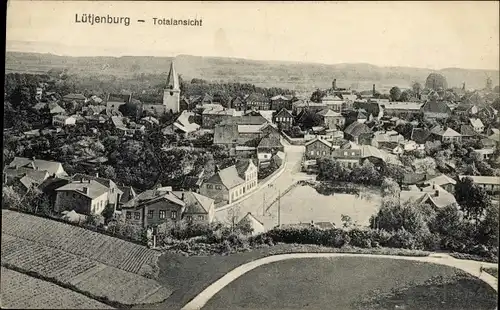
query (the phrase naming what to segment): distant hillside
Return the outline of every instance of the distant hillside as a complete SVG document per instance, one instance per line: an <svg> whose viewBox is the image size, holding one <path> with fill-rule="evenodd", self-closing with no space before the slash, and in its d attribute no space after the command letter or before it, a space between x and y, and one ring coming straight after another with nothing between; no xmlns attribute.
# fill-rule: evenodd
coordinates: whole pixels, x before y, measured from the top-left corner
<svg viewBox="0 0 500 310"><path fill-rule="evenodd" d="M426 78L433 70L420 68L400 67L380 67L368 64L341 64L329 65L323 64L249 60L245 59L210 57L204 57L185 55L180 55L174 58L170 57L129 56L123 57L74 57L45 54L13 52L6 52L6 72L23 72L42 73L54 68L66 68L71 73L82 75L115 75L119 77L130 77L135 74L146 73L164 73L168 70L171 59L175 59L175 63L178 73L182 75L184 79L200 78L213 81L252 83L258 86L269 87L281 87L298 90L311 90L318 87L323 88L330 87L333 79L337 78L337 87L352 87L359 90L371 89L371 84L376 84L377 90L386 91L392 86L409 87L413 81L424 83ZM478 70L451 68L436 71L446 76L449 87L460 87L464 81L467 88L484 89L487 75L491 77L494 85L499 85L499 72L492 70Z"/></svg>

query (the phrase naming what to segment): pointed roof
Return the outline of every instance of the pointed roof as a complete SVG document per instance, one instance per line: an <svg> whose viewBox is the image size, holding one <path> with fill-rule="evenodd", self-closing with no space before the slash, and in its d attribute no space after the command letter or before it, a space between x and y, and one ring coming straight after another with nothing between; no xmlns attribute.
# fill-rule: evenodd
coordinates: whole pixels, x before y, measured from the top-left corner
<svg viewBox="0 0 500 310"><path fill-rule="evenodd" d="M169 89L179 90L179 83L178 76L175 69L174 64L174 62L172 61L170 66L170 70L167 79L167 84L166 88Z"/></svg>

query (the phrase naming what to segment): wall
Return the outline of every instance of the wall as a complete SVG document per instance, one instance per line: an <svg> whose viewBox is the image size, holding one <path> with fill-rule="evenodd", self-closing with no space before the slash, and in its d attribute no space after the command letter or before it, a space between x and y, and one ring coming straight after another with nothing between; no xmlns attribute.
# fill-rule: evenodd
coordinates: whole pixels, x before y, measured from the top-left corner
<svg viewBox="0 0 500 310"><path fill-rule="evenodd" d="M305 145L306 142L305 139L301 138L292 138L287 135L288 134L282 133L283 136L290 144L295 145Z"/></svg>
<svg viewBox="0 0 500 310"><path fill-rule="evenodd" d="M206 183L207 182L203 183L200 189L200 194L208 197L212 199L214 199L215 203L218 203L222 201L229 201L229 192L227 188L224 185L220 184L216 184ZM216 189L215 186L221 186L221 189L219 190ZM212 188L208 188L207 185L212 185Z"/></svg>
<svg viewBox="0 0 500 310"><path fill-rule="evenodd" d="M65 210L69 211L73 210L78 213L88 215L90 214L91 199L77 192L73 191L58 191L57 193L55 206L54 207L55 212L61 212Z"/></svg>

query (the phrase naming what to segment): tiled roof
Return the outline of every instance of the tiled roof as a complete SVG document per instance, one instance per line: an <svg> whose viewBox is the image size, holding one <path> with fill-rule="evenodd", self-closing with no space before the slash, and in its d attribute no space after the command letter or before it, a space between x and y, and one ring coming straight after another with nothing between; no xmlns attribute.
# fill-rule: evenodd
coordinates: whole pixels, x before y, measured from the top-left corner
<svg viewBox="0 0 500 310"><path fill-rule="evenodd" d="M324 109L319 112L318 113L318 114L323 116L324 117L339 117L343 116L339 113L335 112L330 109Z"/></svg>
<svg viewBox="0 0 500 310"><path fill-rule="evenodd" d="M237 170L235 166L234 165L221 170L213 176L207 180L207 183L219 183L217 182L217 178L226 188L230 189L242 184L245 182L239 175Z"/></svg>
<svg viewBox="0 0 500 310"><path fill-rule="evenodd" d="M279 100L279 99L286 100L286 101L290 100L290 99L282 95L278 95L271 98L272 101Z"/></svg>
<svg viewBox="0 0 500 310"><path fill-rule="evenodd" d="M444 174L443 174L427 180L427 181L424 183L432 185L433 184L441 186L447 184L456 184L456 181L453 179Z"/></svg>
<svg viewBox="0 0 500 310"><path fill-rule="evenodd" d="M362 134L366 133L370 133L372 132L368 126L362 123L356 122L352 122L346 129L345 127L344 133L347 134L352 135L350 136L356 137Z"/></svg>
<svg viewBox="0 0 500 310"><path fill-rule="evenodd" d="M238 137L239 139L238 125L216 125L214 129L214 144L229 144L237 142Z"/></svg>
<svg viewBox="0 0 500 310"><path fill-rule="evenodd" d="M10 168L23 167L34 167L39 170L46 171L51 175L55 174L60 167L62 167L62 164L58 162L41 160L39 159L32 159L20 157L15 157L14 159L9 165Z"/></svg>
<svg viewBox="0 0 500 310"><path fill-rule="evenodd" d="M316 138L310 141L305 144L306 147L310 145L319 141L320 142L324 144L330 148L332 147L332 144L329 142L323 139Z"/></svg>
<svg viewBox="0 0 500 310"><path fill-rule="evenodd" d="M464 136L474 136L478 135L478 134L471 125L461 125L460 130L461 135Z"/></svg>
<svg viewBox="0 0 500 310"><path fill-rule="evenodd" d="M207 214L210 210L211 205L213 204L214 200L208 197L189 191L173 191L172 193L184 202L186 206L185 213L194 214ZM184 197L184 199L181 198Z"/></svg>
<svg viewBox="0 0 500 310"><path fill-rule="evenodd" d="M422 103L414 102L391 102L387 103L381 104L382 107L387 110L403 110L414 111L418 110L422 107Z"/></svg>
<svg viewBox="0 0 500 310"><path fill-rule="evenodd" d="M57 103L51 102L52 103L48 103L48 107L50 111L51 114L64 113L66 112L63 108L58 105Z"/></svg>
<svg viewBox="0 0 500 310"><path fill-rule="evenodd" d="M441 101L428 101L422 106L422 110L425 114L425 112L432 113L445 113L450 114L451 112L450 108L448 106L445 102Z"/></svg>
<svg viewBox="0 0 500 310"><path fill-rule="evenodd" d="M424 128L413 128L412 131L411 136L411 140L412 140L419 144L425 144L425 143L431 134L432 133L428 130Z"/></svg>
<svg viewBox="0 0 500 310"><path fill-rule="evenodd" d="M460 133L457 132L451 128L447 127L446 129L438 125L431 129L431 133L437 135L447 137L452 137L461 136Z"/></svg>
<svg viewBox="0 0 500 310"><path fill-rule="evenodd" d="M237 226L238 225L241 225L246 222L248 221L249 222L251 227L255 229L258 226L263 227L264 225L261 221L257 219L254 215L249 212L238 222Z"/></svg>
<svg viewBox="0 0 500 310"><path fill-rule="evenodd" d="M474 183L479 184L487 184L496 185L500 184L500 177L496 176L476 176L464 175L460 175L459 178L462 179L467 177L472 179Z"/></svg>
<svg viewBox="0 0 500 310"><path fill-rule="evenodd" d="M261 132L262 125L237 125L238 131L240 133L257 133Z"/></svg>
<svg viewBox="0 0 500 310"><path fill-rule="evenodd" d="M92 199L96 198L107 192L108 192L108 188L100 183L93 180L88 180L90 181L78 182L79 181L69 183L63 186L56 189L56 191L74 191L86 196ZM84 187L88 189L87 193L83 192Z"/></svg>
<svg viewBox="0 0 500 310"><path fill-rule="evenodd" d="M272 135L268 135L262 138L258 145L258 148L266 148L281 147L282 145L281 141L279 136L274 135L270 134Z"/></svg>
<svg viewBox="0 0 500 310"><path fill-rule="evenodd" d="M79 94L71 93L72 94L65 95L63 98L63 99L68 100L85 100L86 98L83 94Z"/></svg>
<svg viewBox="0 0 500 310"><path fill-rule="evenodd" d="M476 118L471 118L470 121L471 125L476 128L483 127L484 127L484 125L481 120L482 119Z"/></svg>

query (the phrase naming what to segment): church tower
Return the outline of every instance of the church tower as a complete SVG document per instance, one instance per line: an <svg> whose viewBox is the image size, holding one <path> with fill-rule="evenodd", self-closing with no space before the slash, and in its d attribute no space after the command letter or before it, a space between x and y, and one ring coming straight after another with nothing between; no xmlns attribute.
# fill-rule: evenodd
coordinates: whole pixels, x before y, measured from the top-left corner
<svg viewBox="0 0 500 310"><path fill-rule="evenodd" d="M180 87L177 73L176 73L173 61L172 60L169 73L167 79L167 84L164 90L163 100L163 104L166 108L166 110L168 113L171 109L173 113L179 112L180 108Z"/></svg>

